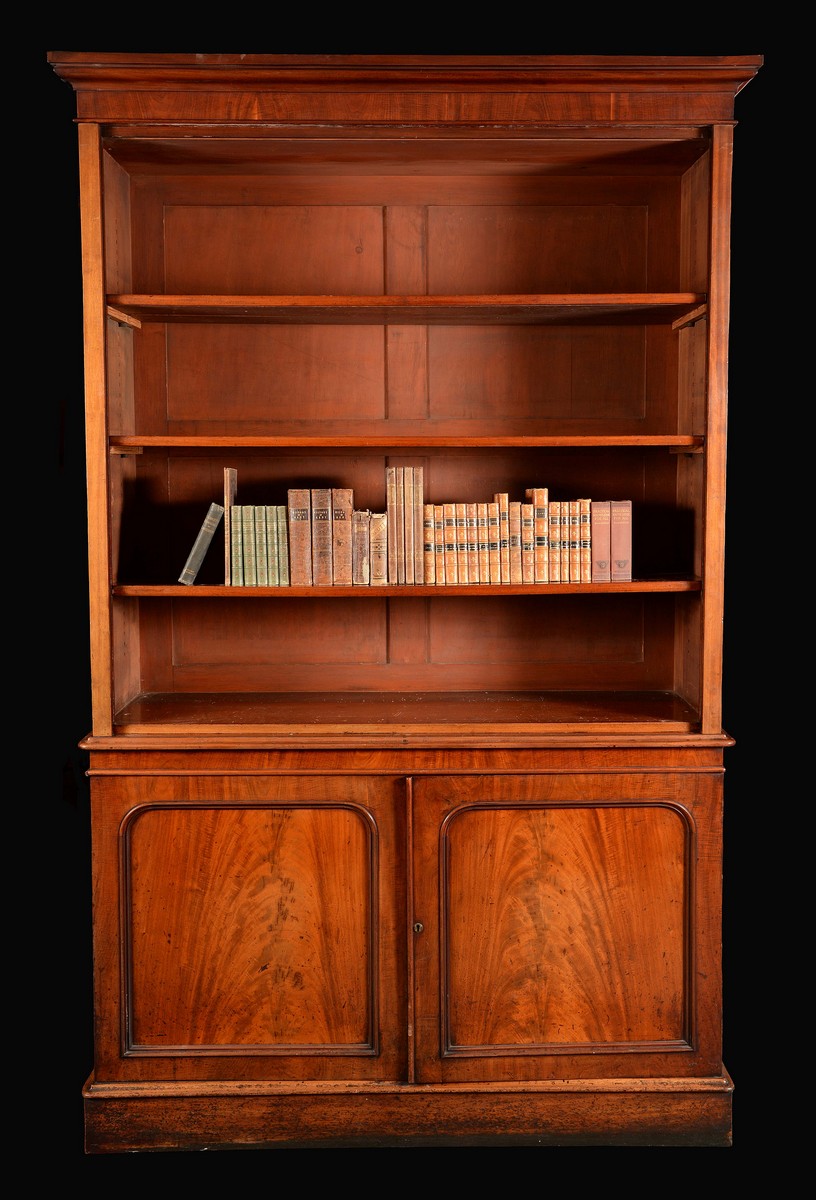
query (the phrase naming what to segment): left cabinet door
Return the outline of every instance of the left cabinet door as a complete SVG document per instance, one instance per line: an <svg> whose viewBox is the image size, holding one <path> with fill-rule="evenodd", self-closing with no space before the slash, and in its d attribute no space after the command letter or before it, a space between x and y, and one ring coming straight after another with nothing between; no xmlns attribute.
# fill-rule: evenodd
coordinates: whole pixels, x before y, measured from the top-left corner
<svg viewBox="0 0 816 1200"><path fill-rule="evenodd" d="M392 1080L406 1077L405 949L404 782L400 779L206 774L158 775L92 773L96 1043L95 1080L218 1079Z"/></svg>

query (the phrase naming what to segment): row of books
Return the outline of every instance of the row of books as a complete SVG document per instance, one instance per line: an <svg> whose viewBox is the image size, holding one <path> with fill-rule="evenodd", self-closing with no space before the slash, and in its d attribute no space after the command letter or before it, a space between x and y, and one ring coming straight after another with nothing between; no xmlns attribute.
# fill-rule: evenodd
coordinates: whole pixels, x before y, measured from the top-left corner
<svg viewBox="0 0 816 1200"><path fill-rule="evenodd" d="M423 467L386 468L386 511L354 508L353 489L335 487L289 488L285 505L237 505L237 476L234 468L225 469L224 505L212 503L179 580L192 584L222 516L225 521L225 583L234 586L298 586L520 584L615 582L632 580L632 505L630 500L550 499L547 487L528 487L524 500L511 500L509 492L498 492L487 501L433 503L425 501Z"/></svg>

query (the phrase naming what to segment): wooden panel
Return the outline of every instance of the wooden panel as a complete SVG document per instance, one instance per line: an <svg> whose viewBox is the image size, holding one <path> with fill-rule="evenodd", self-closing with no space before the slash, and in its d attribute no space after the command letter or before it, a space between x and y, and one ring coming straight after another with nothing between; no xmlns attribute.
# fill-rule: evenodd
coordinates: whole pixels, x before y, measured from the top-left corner
<svg viewBox="0 0 816 1200"><path fill-rule="evenodd" d="M245 294L380 294L384 293L383 218L381 208L343 205L310 206L306 205L269 207L245 204L226 206L203 204L187 206L170 205L164 209L165 292Z"/></svg>
<svg viewBox="0 0 816 1200"><path fill-rule="evenodd" d="M430 294L530 294L552 292L646 292L646 250L647 208L640 206L607 206L588 203L579 207L507 206L431 207L428 212L428 282Z"/></svg>

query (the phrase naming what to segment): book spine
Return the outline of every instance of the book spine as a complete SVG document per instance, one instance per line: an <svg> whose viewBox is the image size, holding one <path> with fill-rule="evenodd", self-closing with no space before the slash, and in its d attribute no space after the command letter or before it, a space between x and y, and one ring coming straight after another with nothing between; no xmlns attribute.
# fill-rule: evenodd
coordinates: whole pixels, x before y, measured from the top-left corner
<svg viewBox="0 0 816 1200"><path fill-rule="evenodd" d="M610 541L610 501L593 501L591 503L591 532L592 582L609 582L611 578L610 564L611 560Z"/></svg>
<svg viewBox="0 0 816 1200"><path fill-rule="evenodd" d="M415 581L414 516L413 512L414 500L414 479L413 468L407 466L403 471L403 509L404 549L404 582L412 585Z"/></svg>
<svg viewBox="0 0 816 1200"><path fill-rule="evenodd" d="M332 531L332 569L333 583L337 585L352 585L352 528L353 494L351 489L333 487L331 497Z"/></svg>
<svg viewBox="0 0 816 1200"><path fill-rule="evenodd" d="M434 513L434 505L426 502L423 506L423 584L435 584L436 580L435 573Z"/></svg>
<svg viewBox="0 0 816 1200"><path fill-rule="evenodd" d="M466 534L467 548L468 582L472 584L480 583L478 537L478 507L476 502L467 502L465 506L466 510Z"/></svg>
<svg viewBox="0 0 816 1200"><path fill-rule="evenodd" d="M548 508L549 518L549 583L561 583L561 555L560 551L561 539L561 502L550 500Z"/></svg>
<svg viewBox="0 0 816 1200"><path fill-rule="evenodd" d="M508 505L509 555L510 583L519 584L523 582L522 569L522 528L521 501L511 501Z"/></svg>
<svg viewBox="0 0 816 1200"><path fill-rule="evenodd" d="M500 548L500 517L499 506L496 501L487 502L488 520L488 560L489 572L488 576L489 582L494 584L501 582Z"/></svg>
<svg viewBox="0 0 816 1200"><path fill-rule="evenodd" d="M268 585L273 586L279 586L280 580L277 511L277 505L266 505L266 538L268 573Z"/></svg>
<svg viewBox="0 0 816 1200"><path fill-rule="evenodd" d="M419 584L425 582L424 525L424 467L413 467L413 514L414 564L414 583Z"/></svg>
<svg viewBox="0 0 816 1200"><path fill-rule="evenodd" d="M579 499L580 575L581 582L591 582L592 576L591 531L591 501L588 497Z"/></svg>
<svg viewBox="0 0 816 1200"><path fill-rule="evenodd" d="M548 488L536 487L526 491L527 498L532 501L534 508L534 583L547 583L549 579L549 525L548 502Z"/></svg>
<svg viewBox="0 0 816 1200"><path fill-rule="evenodd" d="M231 586L242 586L244 581L243 566L243 524L242 509L240 505L232 505L231 510L230 529L231 551Z"/></svg>
<svg viewBox="0 0 816 1200"><path fill-rule="evenodd" d="M243 546L244 586L257 586L257 577L255 547L255 505L244 505L242 509L243 523Z"/></svg>
<svg viewBox="0 0 816 1200"><path fill-rule="evenodd" d="M535 540L534 505L529 502L521 502L521 555L522 583L531 584L535 583Z"/></svg>
<svg viewBox="0 0 816 1200"><path fill-rule="evenodd" d="M224 468L223 477L224 499L223 503L224 515L225 585L229 585L234 582L232 578L232 509L236 502L237 492L237 468Z"/></svg>
<svg viewBox="0 0 816 1200"><path fill-rule="evenodd" d="M370 585L370 510L354 510L352 518L352 582L356 585Z"/></svg>
<svg viewBox="0 0 816 1200"><path fill-rule="evenodd" d="M569 577L571 582L580 582L581 576L580 529L580 501L576 499L569 502L569 553L570 573Z"/></svg>
<svg viewBox="0 0 816 1200"><path fill-rule="evenodd" d="M434 553L435 585L444 585L446 581L445 566L445 538L444 505L434 504L433 509L434 531Z"/></svg>
<svg viewBox="0 0 816 1200"><path fill-rule="evenodd" d="M278 556L279 582L281 586L289 586L290 582L287 511L287 505L276 505Z"/></svg>
<svg viewBox="0 0 816 1200"><path fill-rule="evenodd" d="M258 586L268 586L269 582L266 519L266 505L258 504L254 508L255 545L256 577Z"/></svg>
<svg viewBox="0 0 816 1200"><path fill-rule="evenodd" d="M457 579L459 584L469 584L469 571L467 525L467 511L465 502L456 502L455 507L455 519L457 570Z"/></svg>
<svg viewBox="0 0 816 1200"><path fill-rule="evenodd" d="M510 583L509 499L509 493L494 493L494 499L499 505L499 523L500 533L499 546L500 568L500 582L504 584Z"/></svg>
<svg viewBox="0 0 816 1200"><path fill-rule="evenodd" d="M378 513L372 512L370 518L369 552L370 562L370 586L388 584L388 523L387 512Z"/></svg>
<svg viewBox="0 0 816 1200"><path fill-rule="evenodd" d="M612 500L610 511L610 538L611 582L627 582L632 580L632 500Z"/></svg>
<svg viewBox="0 0 816 1200"><path fill-rule="evenodd" d="M570 583L570 543L569 539L570 517L570 503L567 499L561 502L560 533L560 561L561 583Z"/></svg>
<svg viewBox="0 0 816 1200"><path fill-rule="evenodd" d="M452 503L444 503L444 559L446 584L450 585L458 583L458 565L456 531L456 505Z"/></svg>
<svg viewBox="0 0 816 1200"><path fill-rule="evenodd" d="M223 505L212 502L204 519L179 577L178 581L186 585L193 584L224 512Z"/></svg>
<svg viewBox="0 0 816 1200"><path fill-rule="evenodd" d="M480 583L490 583L489 557L488 522L488 502L477 502L477 544L478 566L478 579Z"/></svg>
<svg viewBox="0 0 816 1200"><path fill-rule="evenodd" d="M398 582L397 549L397 508L396 485L396 467L386 467L386 508L388 519L388 582L392 584Z"/></svg>
<svg viewBox="0 0 816 1200"><path fill-rule="evenodd" d="M288 489L287 503L290 581L292 586L307 586L312 584L311 523L311 504L310 489Z"/></svg>
<svg viewBox="0 0 816 1200"><path fill-rule="evenodd" d="M312 578L315 586L329 586L333 583L332 564L332 501L330 488L311 488L312 551Z"/></svg>

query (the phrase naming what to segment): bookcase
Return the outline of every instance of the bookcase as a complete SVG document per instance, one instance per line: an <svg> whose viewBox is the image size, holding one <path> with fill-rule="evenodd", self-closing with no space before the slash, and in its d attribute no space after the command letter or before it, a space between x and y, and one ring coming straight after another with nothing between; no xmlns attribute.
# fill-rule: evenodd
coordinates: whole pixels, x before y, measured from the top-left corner
<svg viewBox="0 0 816 1200"><path fill-rule="evenodd" d="M84 1089L86 1152L264 1148L533 1145L730 1145L732 1082L722 1062L721 891L723 770L731 739L721 724L732 150L736 96L762 66L762 56L381 56L53 52L48 61L76 93L83 270L92 728L83 742L91 776L95 1062ZM420 467L428 502L468 504L546 486L552 498L632 501L632 579L619 582L235 586L225 583L222 525L191 586L177 581L199 527L233 468L239 503L282 506L292 488L351 488L356 509L384 512L390 467Z"/></svg>

